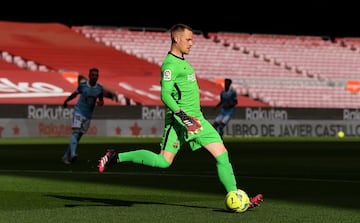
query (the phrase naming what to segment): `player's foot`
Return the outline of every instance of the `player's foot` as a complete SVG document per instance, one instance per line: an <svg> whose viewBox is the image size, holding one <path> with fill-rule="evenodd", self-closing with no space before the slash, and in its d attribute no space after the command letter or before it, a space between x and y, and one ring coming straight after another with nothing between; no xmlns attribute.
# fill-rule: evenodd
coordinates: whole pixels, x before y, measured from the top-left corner
<svg viewBox="0 0 360 223"><path fill-rule="evenodd" d="M251 205L250 203L249 209L252 208L254 208L260 206L263 200L263 196L262 194L258 194L255 196L250 198Z"/></svg>
<svg viewBox="0 0 360 223"><path fill-rule="evenodd" d="M98 167L98 171L101 173L105 171L105 169L117 163L118 155L118 153L114 150L107 150L106 154L102 157L101 158L99 161Z"/></svg>
<svg viewBox="0 0 360 223"><path fill-rule="evenodd" d="M71 163L69 164L73 164L77 159L78 155L76 153L73 157L72 155L68 161Z"/></svg>
<svg viewBox="0 0 360 223"><path fill-rule="evenodd" d="M61 159L64 164L69 165L72 163L69 161L70 160L65 157L61 157L63 158Z"/></svg>

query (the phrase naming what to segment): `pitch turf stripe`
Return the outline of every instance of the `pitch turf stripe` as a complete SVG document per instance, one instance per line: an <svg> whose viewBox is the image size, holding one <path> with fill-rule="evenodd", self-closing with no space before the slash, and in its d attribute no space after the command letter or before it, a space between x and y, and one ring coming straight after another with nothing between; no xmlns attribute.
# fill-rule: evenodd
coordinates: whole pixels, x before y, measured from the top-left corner
<svg viewBox="0 0 360 223"><path fill-rule="evenodd" d="M206 173L202 172L201 174L197 174L185 172L159 173L134 172L133 172L105 172L100 175L117 175L150 176L157 176L180 177L186 177L209 178L217 178L217 175L210 173ZM238 175L238 177L250 179L271 180L293 181L314 182L345 183L349 183L360 184L360 180L352 180L330 179L308 178L300 178L278 177L274 177L254 176ZM40 170L0 170L0 173L27 173L50 174L77 174L82 175L86 174L93 175L99 175L98 171L75 171L77 172L71 171L62 171Z"/></svg>

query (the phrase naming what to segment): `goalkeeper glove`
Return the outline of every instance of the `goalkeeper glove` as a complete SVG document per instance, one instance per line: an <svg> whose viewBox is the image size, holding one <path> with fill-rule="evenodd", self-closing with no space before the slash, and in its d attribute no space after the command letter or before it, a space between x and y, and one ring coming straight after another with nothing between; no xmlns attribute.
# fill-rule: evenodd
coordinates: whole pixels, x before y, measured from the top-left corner
<svg viewBox="0 0 360 223"><path fill-rule="evenodd" d="M188 116L184 111L180 110L180 111L175 113L181 120L182 122L185 126L190 134L196 134L198 131L203 129L199 120L195 117Z"/></svg>

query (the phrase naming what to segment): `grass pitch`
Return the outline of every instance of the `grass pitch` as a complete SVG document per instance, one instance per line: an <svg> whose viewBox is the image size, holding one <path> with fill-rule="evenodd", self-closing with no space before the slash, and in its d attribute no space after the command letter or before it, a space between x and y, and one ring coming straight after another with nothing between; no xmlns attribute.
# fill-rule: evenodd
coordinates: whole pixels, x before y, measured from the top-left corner
<svg viewBox="0 0 360 223"><path fill-rule="evenodd" d="M264 193L264 201L261 207L238 214L227 212L223 202L225 193L217 178L215 161L206 151L200 150L193 153L185 146L179 153L171 167L167 169L159 169L127 163L117 165L102 174L97 173L97 162L107 148L113 148L119 151L124 151L142 148L158 152L158 138L83 138L78 147L79 158L75 164L68 166L61 163L60 159L66 148L69 138L43 139L0 139L0 155L3 159L0 163L0 222L142 222L194 222L198 223L225 222L287 222L322 222L333 223L360 222L359 188L360 184L360 152L358 140L353 138L332 139L312 138L288 139L276 138L258 139L250 138L225 138L225 143L230 153L230 157L238 182L238 186L251 194Z"/></svg>

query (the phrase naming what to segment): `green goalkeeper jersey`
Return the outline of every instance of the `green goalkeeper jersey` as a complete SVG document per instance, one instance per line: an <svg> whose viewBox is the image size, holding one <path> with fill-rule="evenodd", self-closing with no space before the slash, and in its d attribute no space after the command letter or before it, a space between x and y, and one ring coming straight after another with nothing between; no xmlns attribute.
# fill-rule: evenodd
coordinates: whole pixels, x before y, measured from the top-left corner
<svg viewBox="0 0 360 223"><path fill-rule="evenodd" d="M186 113L191 116L194 116L198 118L203 118L200 106L200 94L195 72L191 65L184 59L176 56L170 53L168 53L164 60L162 64L161 71L161 99L168 109L168 113L177 111L179 109L183 110Z"/></svg>

